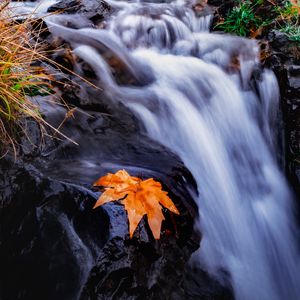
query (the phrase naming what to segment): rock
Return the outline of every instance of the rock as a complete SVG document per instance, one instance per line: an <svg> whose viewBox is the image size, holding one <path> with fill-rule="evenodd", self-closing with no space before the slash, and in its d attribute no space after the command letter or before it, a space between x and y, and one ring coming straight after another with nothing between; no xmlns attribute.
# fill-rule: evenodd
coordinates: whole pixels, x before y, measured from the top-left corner
<svg viewBox="0 0 300 300"><path fill-rule="evenodd" d="M0 190L2 197L2 217L1 221L3 230L1 249L1 255L6 258L1 265L1 273L5 274L1 294L4 299L77 299L82 285L88 275L89 267L94 257L105 241L108 228L108 219L104 212L93 212L91 208L93 199L88 193L54 180L49 180L31 165L20 162L11 162L7 160L1 160ZM100 225L104 229L97 232L96 228Z"/></svg>
<svg viewBox="0 0 300 300"><path fill-rule="evenodd" d="M65 1L65 0L57 3L48 8L48 12L58 12L65 14L78 14L87 18L98 24L98 23L102 21L110 15L111 9L110 5L106 2L102 0L69 0Z"/></svg>
<svg viewBox="0 0 300 300"><path fill-rule="evenodd" d="M294 94L295 97L299 96L298 97L299 102L300 100L300 96L299 98L300 92L300 65L290 65L292 66L288 66L287 70L288 78L288 84L291 91L290 92Z"/></svg>
<svg viewBox="0 0 300 300"><path fill-rule="evenodd" d="M30 123L32 136L39 147L30 147L24 139L18 159L15 163L8 156L0 161L1 172L0 181L1 206L3 233L1 248L1 254L6 258L0 268L5 277L1 294L5 300L16 299L24 300L41 299L71 300L76 299L109 299L115 295L119 299L137 298L164 299L172 293L181 294L185 267L190 256L199 246L199 235L193 231L193 222L197 214L197 208L192 199L187 188L195 189L195 184L192 177L177 157L142 134L133 115L121 104L92 99L101 96L96 91L86 94L85 102L61 125L61 131L79 145L65 139L61 140L46 139L46 143L41 143L41 136L39 130L35 130L35 125ZM125 167L133 175L146 178L153 177L161 181L181 213L180 216L172 216L166 211L161 240L155 241L145 219L139 225L133 239L129 239L127 217L123 207L116 202L107 204L95 210L91 209L99 195L90 187L98 177ZM35 101L43 103L41 112L53 126L57 126L65 119L66 109L48 104L42 98Z"/></svg>
<svg viewBox="0 0 300 300"><path fill-rule="evenodd" d="M182 272L189 255L191 245L181 244L180 247L174 238L169 236L164 238L156 244L150 243L146 241L130 240L125 241L121 238L117 238L108 243L104 249L91 273L86 285L80 299L111 299L115 297L118 299L165 299L177 291L180 290L179 285L182 279ZM171 259L172 264L165 263Z"/></svg>
<svg viewBox="0 0 300 300"><path fill-rule="evenodd" d="M176 299L201 300L234 300L233 292L230 286L229 280L225 281L223 284L227 286L222 286L218 281L211 278L208 273L199 268L194 266L188 265L184 276L183 289L185 293L182 297ZM228 279L230 277L226 274Z"/></svg>
<svg viewBox="0 0 300 300"><path fill-rule="evenodd" d="M276 49L280 49L282 47L286 47L289 40L288 39L287 35L277 30L275 31L271 31L273 32L269 33L269 38L272 42L274 48Z"/></svg>
<svg viewBox="0 0 300 300"><path fill-rule="evenodd" d="M300 152L300 74L300 48L297 43L293 43L287 39L286 35L278 31L272 31L267 36L269 43L271 56L266 60L265 65L273 70L277 77L279 84L281 96L281 102L283 115L285 139L286 170L289 179L297 195L300 200L300 183L298 175L300 168L299 154Z"/></svg>
<svg viewBox="0 0 300 300"><path fill-rule="evenodd" d="M39 164L34 161L28 162L19 159L15 164L7 158L1 161L0 189L2 197L2 226L3 230L1 252L5 259L1 266L1 270L5 276L2 292L4 299L77 299L81 294L81 299L88 299L93 296L108 298L114 295L134 295L140 297L154 293L160 299L175 289L178 282L182 281L184 267L191 254L199 246L199 237L193 234L193 221L196 211L195 207L185 195L186 209L178 196L183 192L184 185L180 180L180 171L173 171L174 179L170 177L164 181L174 186L174 192L170 194L182 214L173 220L167 211L161 240L154 241L145 219L139 226L133 239L129 239L126 214L122 206L117 203L111 203L94 210L92 208L98 196L89 188L89 175L80 179L85 169L77 173L73 168L81 169L82 165L77 165L67 160L57 161L57 168L66 169L61 172L51 170L51 162L43 161L44 170L37 168ZM157 177L157 173L147 170L147 176ZM105 168L98 167L98 176L103 174ZM86 165L86 173L90 173ZM132 171L133 176L138 174ZM170 276L169 270L173 270ZM108 163L106 169L110 168ZM141 161L137 164L142 165Z"/></svg>

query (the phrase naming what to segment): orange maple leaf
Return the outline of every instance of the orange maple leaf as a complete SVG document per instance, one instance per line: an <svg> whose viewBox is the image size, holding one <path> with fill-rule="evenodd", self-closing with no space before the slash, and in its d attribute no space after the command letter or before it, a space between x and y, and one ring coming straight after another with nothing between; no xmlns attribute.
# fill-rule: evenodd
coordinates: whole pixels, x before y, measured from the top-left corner
<svg viewBox="0 0 300 300"><path fill-rule="evenodd" d="M167 192L163 191L160 183L151 178L143 181L142 179L130 176L125 170L121 170L114 174L110 173L98 179L93 185L99 187L105 187L105 190L96 203L94 207L95 208L108 202L122 199L122 204L124 205L128 215L130 237L132 238L134 232L143 216L147 215L149 225L155 239L160 239L160 234L162 221L165 219L161 211L163 206L176 214L180 214L172 201L167 195Z"/></svg>

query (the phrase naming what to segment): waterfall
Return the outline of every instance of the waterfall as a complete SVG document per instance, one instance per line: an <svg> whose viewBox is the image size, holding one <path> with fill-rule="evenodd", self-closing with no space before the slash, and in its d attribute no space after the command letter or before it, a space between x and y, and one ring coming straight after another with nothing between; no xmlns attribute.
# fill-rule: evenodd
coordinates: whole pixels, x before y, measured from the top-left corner
<svg viewBox="0 0 300 300"><path fill-rule="evenodd" d="M237 300L297 300L300 294L300 272L299 255L296 242L296 226L293 214L293 198L283 175L276 162L276 121L279 104L278 86L274 74L269 70L262 70L259 64L257 43L252 40L226 35L209 33L211 15L197 17L186 1L174 1L170 3L154 3L110 1L116 12L107 25L107 29L76 29L63 25L70 22L70 16L50 16L47 21L53 34L60 35L71 44L76 55L90 64L99 78L99 84L113 101L121 101L133 111L143 125L148 135L178 155L193 175L198 185L198 193L195 197L200 216L195 225L204 234L199 251L193 256L193 261L222 283L227 273ZM141 83L137 85L121 85L116 82L108 62L102 53L104 46L121 60L128 69Z"/></svg>

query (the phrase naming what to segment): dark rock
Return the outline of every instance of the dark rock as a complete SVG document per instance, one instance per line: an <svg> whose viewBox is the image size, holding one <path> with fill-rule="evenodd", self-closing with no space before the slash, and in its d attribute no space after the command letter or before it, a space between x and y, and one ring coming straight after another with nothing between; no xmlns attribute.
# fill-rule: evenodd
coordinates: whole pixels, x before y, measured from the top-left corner
<svg viewBox="0 0 300 300"><path fill-rule="evenodd" d="M295 94L295 97L297 97L297 94L300 102L300 96L299 98L300 92L300 65L290 65L292 66L288 66L287 70L288 76L288 84L291 90L291 92Z"/></svg>
<svg viewBox="0 0 300 300"><path fill-rule="evenodd" d="M71 182L69 173L64 180L50 172L51 177L45 175L47 167L42 172L31 164L20 161L12 163L7 159L1 161L0 189L2 197L1 204L1 220L2 226L1 253L5 260L1 265L1 271L5 276L1 290L2 299L76 299L81 295L82 300L97 297L109 298L116 294L122 297L129 295L139 297L155 294L155 299L161 299L175 289L178 282L182 280L184 267L192 252L198 247L199 239L193 235L193 221L195 210L191 202L186 209L176 194L184 187L176 177L177 191L171 195L182 214L173 220L167 211L161 240L155 242L144 219L139 226L134 238L129 240L126 214L122 206L117 203L108 204L96 210L92 209L97 195L83 185L88 185L86 178ZM68 168L67 161L57 162L58 167L65 162L65 168ZM166 182L175 185L175 181L170 177ZM103 170L99 166L98 173L102 174ZM147 171L151 177L151 170Z"/></svg>
<svg viewBox="0 0 300 300"><path fill-rule="evenodd" d="M185 292L184 296L177 299L200 300L233 300L233 292L230 287L229 276L224 271L224 278L228 278L222 283L227 286L222 286L218 281L213 279L209 276L207 272L203 271L201 268L189 265L188 264L185 274L183 284L183 289Z"/></svg>
<svg viewBox="0 0 300 300"><path fill-rule="evenodd" d="M269 38L271 39L273 46L276 49L280 49L281 47L285 47L289 41L287 35L279 31L273 31L270 35L269 33Z"/></svg>
<svg viewBox="0 0 300 300"><path fill-rule="evenodd" d="M279 84L281 96L281 104L283 115L285 139L286 171L290 181L297 195L300 199L300 183L299 178L297 175L300 169L300 86L300 49L299 45L288 40L285 34L275 31L268 33L267 37L269 42L271 56L265 61L265 65L273 70L277 77Z"/></svg>
<svg viewBox="0 0 300 300"><path fill-rule="evenodd" d="M90 277L82 294L81 299L145 299L167 299L174 293L178 292L180 283L182 279L182 272L190 253L189 248L193 245L183 244L179 247L175 239L169 235L156 243L149 243L148 241L130 240L125 241L121 238L116 238L106 245L97 261L96 265L91 272ZM165 263L171 259L172 264ZM109 267L109 274L107 271Z"/></svg>
<svg viewBox="0 0 300 300"><path fill-rule="evenodd" d="M1 299L76 299L80 293L80 289L88 274L90 265L98 251L105 242L108 228L108 217L102 212L92 212L92 206L93 198L86 192L75 188L70 185L62 184L54 180L49 180L33 167L19 162L12 163L7 160L1 160L0 190L2 195L1 206L1 228L2 233L1 256L5 258L1 264L1 272L6 275L2 278L1 293ZM103 230L96 230L97 226L101 226Z"/></svg>
<svg viewBox="0 0 300 300"><path fill-rule="evenodd" d="M1 253L5 260L1 265L1 270L5 277L1 291L2 299L50 299L64 300L83 299L108 299L112 298L161 299L168 298L172 293L179 294L183 293L182 285L185 267L190 256L199 246L199 235L193 231L193 221L197 214L197 208L189 194L188 187L195 189L193 179L178 158L140 133L136 120L125 107L117 103L107 103L104 111L104 102L94 103L92 99L99 92L95 91L88 95L82 107L85 111L76 110L71 117L66 119L60 130L79 145L77 146L69 140L47 140L41 144L41 134L32 122L28 125L33 137L40 147L31 147L24 140L18 161L14 163L7 157L0 161L1 172L0 179L2 238ZM166 220L163 225L161 241L154 240L145 219L139 225L133 239L129 239L126 214L123 207L116 202L108 204L95 210L92 209L98 194L91 190L91 185L98 177L125 167L132 175L143 177L152 177L161 181L182 214L175 216L164 210ZM52 126L58 126L65 117L66 109L44 104L41 111ZM86 110L93 105L94 111Z"/></svg>
<svg viewBox="0 0 300 300"><path fill-rule="evenodd" d="M102 0L69 0L65 1L65 0L57 3L48 8L48 12L58 12L65 14L78 14L87 18L97 23L102 21L110 15L111 9L108 3Z"/></svg>

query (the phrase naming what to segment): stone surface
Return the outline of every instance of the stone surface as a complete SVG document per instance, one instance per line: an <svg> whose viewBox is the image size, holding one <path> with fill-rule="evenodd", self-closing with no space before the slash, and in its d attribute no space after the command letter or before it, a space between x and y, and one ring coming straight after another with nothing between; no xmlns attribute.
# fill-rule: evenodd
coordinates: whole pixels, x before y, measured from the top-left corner
<svg viewBox="0 0 300 300"><path fill-rule="evenodd" d="M10 161L8 157L0 161L1 173L0 177L2 238L1 253L6 259L1 265L1 270L5 275L2 291L3 299L61 299L65 300L82 299L109 299L115 295L125 298L129 295L139 297L155 295L155 299L160 299L174 290L183 279L184 268L192 252L198 248L200 236L193 232L193 223L197 210L186 188L189 181L193 190L193 180L180 161L165 149L137 133L128 115L126 124L114 124L114 117L94 112L87 116L81 112L81 116L66 122L63 132L68 133L69 128L79 145L77 146L68 141L55 143L50 142L39 149L23 147L23 154L16 162ZM90 187L97 177L124 167L133 175L160 179L181 212L181 216L172 216L166 210L161 241L155 241L144 219L131 241L129 238L126 212L118 202L108 204L95 210L92 208L99 194ZM59 114L51 119L54 123ZM48 121L52 114L48 110ZM123 121L126 122L125 111Z"/></svg>
<svg viewBox="0 0 300 300"><path fill-rule="evenodd" d="M298 175L300 168L300 48L299 44L289 41L283 33L277 31L268 33L266 38L268 39L270 55L264 64L273 70L277 77L279 84L281 95L281 104L283 115L285 139L285 146L286 166L288 177L298 196L300 199L300 179Z"/></svg>
<svg viewBox="0 0 300 300"><path fill-rule="evenodd" d="M86 0L65 0L57 3L51 6L48 10L48 12L59 12L65 14L78 14L87 18L97 23L101 22L110 15L111 9L108 3L102 0L92 0L94 1Z"/></svg>
<svg viewBox="0 0 300 300"><path fill-rule="evenodd" d="M100 92L89 87L84 100L76 99L77 93L70 98L79 105L70 118L65 119L66 112L65 108L54 106L41 98L35 101L43 103L41 112L49 123L57 127L65 118L60 130L71 139L47 139L42 142L39 127L33 122L27 123L31 136L39 147L35 147L25 139L21 143L20 152L16 163L8 156L0 161L1 172L0 177L1 215L2 235L0 249L5 260L1 265L1 271L5 276L1 290L1 299L8 300L22 299L26 300L39 299L71 300L76 299L164 299L173 294L185 294L184 275L188 259L199 246L200 235L194 232L193 223L197 213L197 208L190 195L189 188L195 192L196 187L192 177L177 157L141 133L137 121L129 111L119 103L107 102ZM153 177L161 182L180 211L180 216L173 216L164 210L166 220L163 225L161 240L155 242L145 219L141 222L132 240L129 239L127 217L123 207L117 202L107 204L95 210L91 209L100 193L92 189L92 183L99 177L125 167L130 174L144 178ZM63 94L64 100L70 100L67 89ZM84 92L85 85L81 83Z"/></svg>

